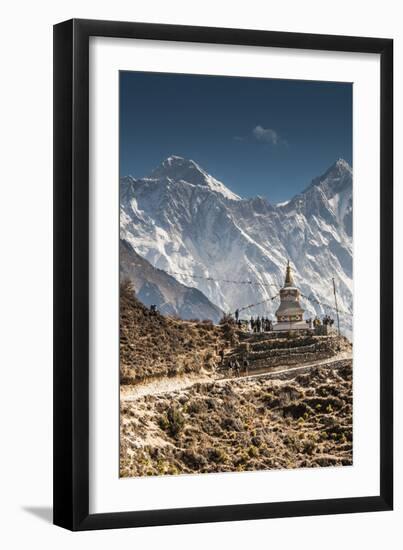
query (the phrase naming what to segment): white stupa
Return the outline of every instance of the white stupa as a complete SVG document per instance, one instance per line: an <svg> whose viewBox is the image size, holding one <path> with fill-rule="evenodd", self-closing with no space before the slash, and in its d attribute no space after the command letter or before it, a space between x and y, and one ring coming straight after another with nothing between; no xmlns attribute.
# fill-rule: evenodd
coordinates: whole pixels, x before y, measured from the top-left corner
<svg viewBox="0 0 403 550"><path fill-rule="evenodd" d="M284 287L280 291L280 305L275 314L278 322L273 327L273 331L300 330L306 330L308 327L307 323L303 320L304 309L300 306L300 293L299 289L295 287L291 271L290 265L288 260L286 271Z"/></svg>

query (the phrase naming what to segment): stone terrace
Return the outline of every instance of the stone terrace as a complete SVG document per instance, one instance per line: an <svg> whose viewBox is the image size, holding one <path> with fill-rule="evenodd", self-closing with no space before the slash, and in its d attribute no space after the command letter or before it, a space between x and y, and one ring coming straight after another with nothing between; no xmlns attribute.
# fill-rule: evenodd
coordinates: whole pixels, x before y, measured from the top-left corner
<svg viewBox="0 0 403 550"><path fill-rule="evenodd" d="M231 360L237 360L242 371L244 358L248 360L248 371L276 367L280 365L289 366L301 365L319 360L331 358L343 351L351 351L351 344L347 339L334 333L323 336L314 335L311 331L294 333L280 332L256 333L251 334L240 331L238 333L239 343L225 356L223 369L228 370Z"/></svg>

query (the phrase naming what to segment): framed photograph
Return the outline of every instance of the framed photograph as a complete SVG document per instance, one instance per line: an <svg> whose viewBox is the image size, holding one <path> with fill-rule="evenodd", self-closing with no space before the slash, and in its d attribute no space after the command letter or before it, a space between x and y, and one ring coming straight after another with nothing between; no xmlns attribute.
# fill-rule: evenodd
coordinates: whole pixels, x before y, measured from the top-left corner
<svg viewBox="0 0 403 550"><path fill-rule="evenodd" d="M393 217L393 41L385 39L71 19L54 26L54 524L73 530L82 530L391 510L393 505L393 364Z"/></svg>

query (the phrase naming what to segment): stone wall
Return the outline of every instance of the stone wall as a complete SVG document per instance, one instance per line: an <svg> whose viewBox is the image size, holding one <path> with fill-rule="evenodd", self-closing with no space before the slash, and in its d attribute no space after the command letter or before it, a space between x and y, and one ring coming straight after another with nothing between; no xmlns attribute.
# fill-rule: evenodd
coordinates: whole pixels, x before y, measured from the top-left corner
<svg viewBox="0 0 403 550"><path fill-rule="evenodd" d="M326 325L318 328L325 328L326 335L315 335L311 330L303 334L299 333L293 337L284 338L283 336L274 338L278 333L249 334L249 338L243 337L241 343L226 357L224 369L228 368L233 360L237 361L242 371L244 359L248 359L248 372L280 366L295 366L331 358L341 351L346 351L351 348L351 344L343 337L339 338L336 332Z"/></svg>

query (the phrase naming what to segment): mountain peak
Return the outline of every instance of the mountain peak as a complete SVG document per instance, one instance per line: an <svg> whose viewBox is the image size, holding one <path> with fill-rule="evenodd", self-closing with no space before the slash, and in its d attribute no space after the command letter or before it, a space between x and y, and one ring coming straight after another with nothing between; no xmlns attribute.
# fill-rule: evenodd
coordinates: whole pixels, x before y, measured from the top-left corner
<svg viewBox="0 0 403 550"><path fill-rule="evenodd" d="M352 169L348 162L343 159L344 158L340 158L319 178L322 182L326 182L332 186L336 185L337 187L341 185L342 181L343 182L351 185Z"/></svg>
<svg viewBox="0 0 403 550"><path fill-rule="evenodd" d="M318 187L322 189L325 187L327 188L327 194L330 195L340 191L342 188L351 187L352 177L352 169L348 162L342 158L340 158L330 166L321 176L314 178L309 186L305 189L304 193Z"/></svg>
<svg viewBox="0 0 403 550"><path fill-rule="evenodd" d="M343 158L339 158L333 165L330 169L331 170L332 168L337 169L341 171L346 171L350 173L352 172L352 169L348 162L344 159Z"/></svg>
<svg viewBox="0 0 403 550"><path fill-rule="evenodd" d="M153 170L152 175L153 177L157 176L158 177L164 176L171 177L172 174L175 180L184 175L188 175L193 172L194 174L199 173L205 173L193 160L189 159L176 155L171 155L161 162L161 164L157 168Z"/></svg>
<svg viewBox="0 0 403 550"><path fill-rule="evenodd" d="M319 178L315 178L315 180L323 180L328 178L348 177L352 175L352 169L348 162L342 158L338 158Z"/></svg>
<svg viewBox="0 0 403 550"><path fill-rule="evenodd" d="M178 182L182 181L196 186L207 187L211 190L222 195L227 198L233 200L238 200L241 198L234 193L223 184L210 175L198 165L195 161L175 155L171 155L160 164L151 174L151 178L156 179L168 178L174 182Z"/></svg>
<svg viewBox="0 0 403 550"><path fill-rule="evenodd" d="M165 168L178 167L182 167L186 165L195 165L194 161L186 159L183 157L176 155L171 155L161 163L161 166Z"/></svg>

